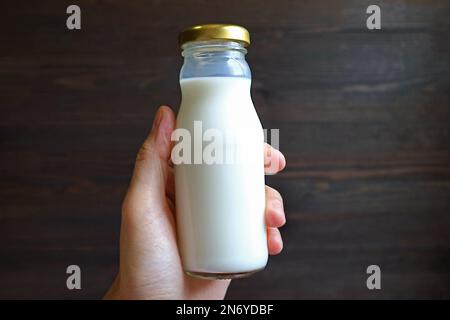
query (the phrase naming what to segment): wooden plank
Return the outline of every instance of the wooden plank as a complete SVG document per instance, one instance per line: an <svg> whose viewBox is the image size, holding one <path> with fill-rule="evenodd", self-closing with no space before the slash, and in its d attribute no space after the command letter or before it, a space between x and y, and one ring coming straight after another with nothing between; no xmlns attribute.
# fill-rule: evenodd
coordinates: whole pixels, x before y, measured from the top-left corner
<svg viewBox="0 0 450 320"><path fill-rule="evenodd" d="M157 105L168 104L177 110L180 98L178 74L182 61L177 43L177 34L182 27L205 22L231 22L246 25L253 35L248 57L253 73L252 95L264 127L280 129L280 146L288 161L287 170L278 176L267 177L267 182L283 193L288 222L282 230L286 248L280 256L271 258L267 269L250 278L232 282L227 298L299 299L308 298L402 298L450 298L450 41L450 3L445 0L377 1L382 9L382 30L371 32L365 28L365 10L372 1L235 1L77 1L82 9L82 31L70 32L64 27L68 2L47 0L33 3L22 1L1 5L0 96L0 298L100 298L107 289L117 271L120 216L120 205L131 175L135 153L149 130ZM65 289L65 268L74 262L83 268L83 290L76 292ZM382 291L367 291L365 267L378 263L382 269Z"/></svg>

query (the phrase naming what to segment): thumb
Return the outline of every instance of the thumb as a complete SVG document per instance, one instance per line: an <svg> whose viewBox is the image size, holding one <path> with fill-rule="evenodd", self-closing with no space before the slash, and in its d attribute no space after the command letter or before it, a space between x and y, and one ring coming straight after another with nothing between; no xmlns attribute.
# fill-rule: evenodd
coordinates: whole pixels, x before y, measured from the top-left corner
<svg viewBox="0 0 450 320"><path fill-rule="evenodd" d="M152 211L156 209L160 209L159 206L165 203L166 187L166 182L168 174L168 163L171 151L171 134L174 129L175 123L175 117L173 112L168 106L160 106L157 111L151 131L141 147L138 153L135 164L133 175L127 195L127 202L133 203L133 211Z"/></svg>

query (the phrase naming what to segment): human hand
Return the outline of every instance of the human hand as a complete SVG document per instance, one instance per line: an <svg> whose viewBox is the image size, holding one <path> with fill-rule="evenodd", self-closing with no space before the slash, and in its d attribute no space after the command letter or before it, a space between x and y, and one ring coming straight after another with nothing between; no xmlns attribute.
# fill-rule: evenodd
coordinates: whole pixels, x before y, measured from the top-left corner
<svg viewBox="0 0 450 320"><path fill-rule="evenodd" d="M151 132L143 144L138 154L131 183L123 203L120 245L120 269L111 287L105 296L105 299L223 299L231 280L205 280L193 278L184 274L177 242L174 201L174 178L173 169L170 165L171 143L171 134L175 126L175 115L169 107L162 106L157 111ZM278 228L285 224L285 219L282 198L276 190L266 186L266 216L268 251L272 256L281 252L283 244ZM266 145L266 173L274 174L285 167L285 157L277 150ZM279 165L269 167L269 160Z"/></svg>

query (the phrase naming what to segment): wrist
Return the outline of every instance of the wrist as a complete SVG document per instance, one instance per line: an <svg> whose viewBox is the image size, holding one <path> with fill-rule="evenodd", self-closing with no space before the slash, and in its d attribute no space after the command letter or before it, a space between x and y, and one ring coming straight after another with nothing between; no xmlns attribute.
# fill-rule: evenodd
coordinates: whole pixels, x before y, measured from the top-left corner
<svg viewBox="0 0 450 320"><path fill-rule="evenodd" d="M106 293L103 298L105 300L120 300L124 298L121 298L119 280L119 276L116 276L111 286Z"/></svg>

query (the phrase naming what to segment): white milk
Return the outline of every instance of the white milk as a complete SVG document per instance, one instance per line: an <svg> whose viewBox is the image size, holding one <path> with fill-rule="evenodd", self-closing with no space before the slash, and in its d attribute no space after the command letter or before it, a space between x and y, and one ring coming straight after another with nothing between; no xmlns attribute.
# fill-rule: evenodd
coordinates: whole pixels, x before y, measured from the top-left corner
<svg viewBox="0 0 450 320"><path fill-rule="evenodd" d="M265 221L264 216L265 205L264 172L264 137L262 127L250 97L251 79L235 77L200 77L181 80L182 101L177 119L177 128L184 128L190 131L193 145L194 138L194 121L202 121L203 134L210 128L218 129L226 138L226 144L236 146L234 163L224 164L181 164L175 166L177 222L178 238L184 270L192 275L220 278L238 277L264 268L267 262L268 256ZM205 141L203 147L211 142ZM223 157L227 162L225 153Z"/></svg>

